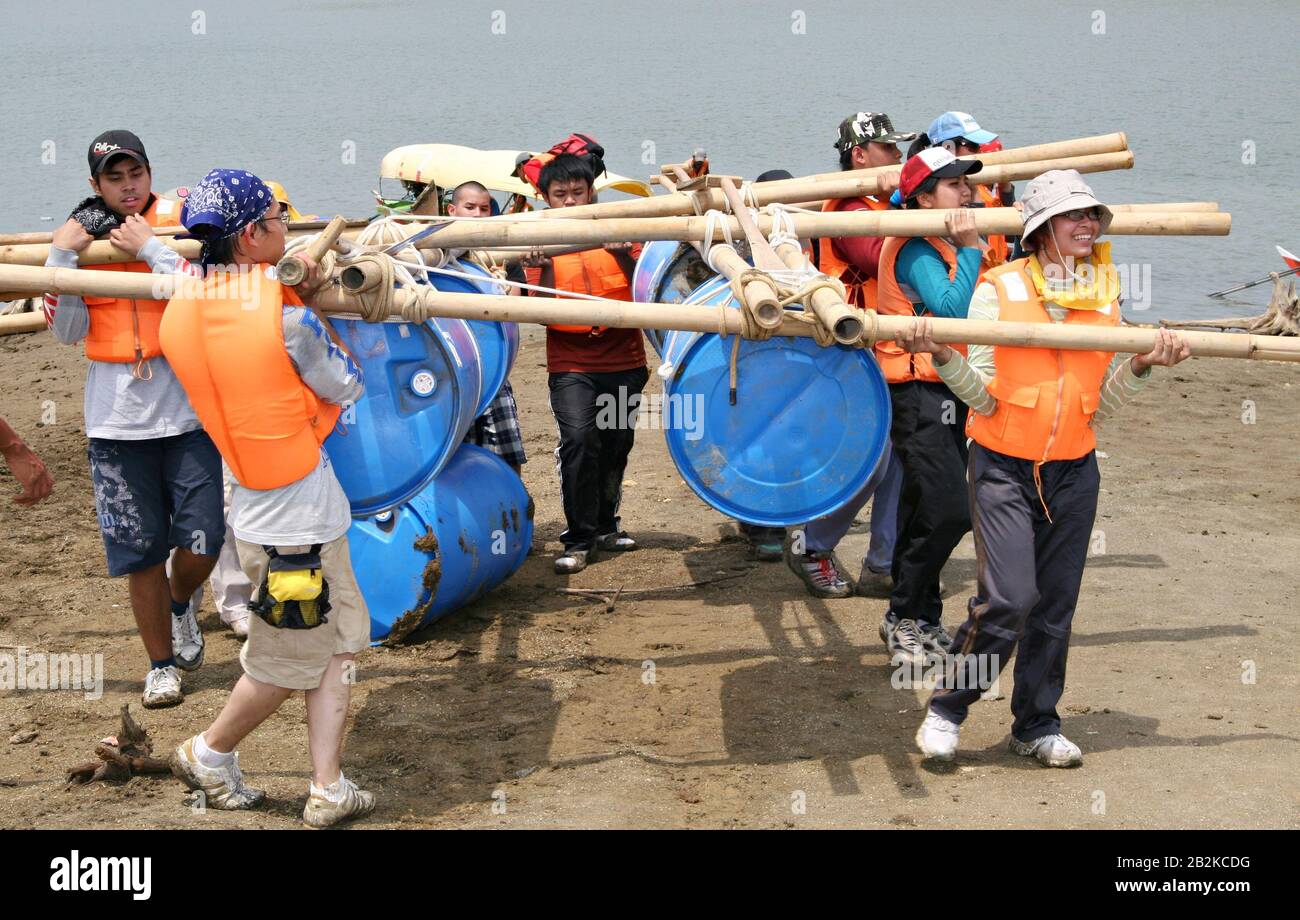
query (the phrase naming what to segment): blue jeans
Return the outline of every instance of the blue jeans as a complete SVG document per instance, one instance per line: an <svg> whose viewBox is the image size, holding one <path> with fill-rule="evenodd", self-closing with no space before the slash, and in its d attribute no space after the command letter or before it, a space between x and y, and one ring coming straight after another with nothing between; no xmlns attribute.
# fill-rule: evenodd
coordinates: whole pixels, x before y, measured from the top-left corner
<svg viewBox="0 0 1300 920"><path fill-rule="evenodd" d="M888 572L891 566L896 533L898 496L901 483L901 468L891 446L887 444L885 453L865 485L841 507L831 514L807 524L804 528L806 553L831 553L850 528L856 515L876 493L876 499L871 518L871 546L865 562L874 570Z"/></svg>

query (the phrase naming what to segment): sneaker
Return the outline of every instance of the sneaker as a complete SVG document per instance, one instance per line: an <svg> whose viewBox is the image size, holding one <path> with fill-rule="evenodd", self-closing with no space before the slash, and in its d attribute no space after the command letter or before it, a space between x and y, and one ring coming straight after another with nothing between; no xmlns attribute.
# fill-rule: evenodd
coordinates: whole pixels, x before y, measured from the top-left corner
<svg viewBox="0 0 1300 920"><path fill-rule="evenodd" d="M755 541L750 544L750 552L753 559L762 562L780 562L783 557L783 549L781 541Z"/></svg>
<svg viewBox="0 0 1300 920"><path fill-rule="evenodd" d="M555 574L572 574L582 571L587 565L589 561L594 561L594 551L579 549L574 549L567 549L555 560L554 567Z"/></svg>
<svg viewBox="0 0 1300 920"><path fill-rule="evenodd" d="M909 663L924 665L926 658L926 649L915 621L908 619L898 619L887 613L880 628L881 638L886 644L892 660L901 660Z"/></svg>
<svg viewBox="0 0 1300 920"><path fill-rule="evenodd" d="M146 708L160 708L180 704L184 698L181 682L181 672L174 666L150 669L146 677L144 691L142 697L142 705Z"/></svg>
<svg viewBox="0 0 1300 920"><path fill-rule="evenodd" d="M823 558L816 558L816 554L804 554L797 557L792 551L791 543L787 541L783 548L783 555L787 565L804 583L808 591L812 596L820 598L843 598L852 595L851 586L842 576L831 555L827 555Z"/></svg>
<svg viewBox="0 0 1300 920"><path fill-rule="evenodd" d="M238 753L234 754L232 759L227 765L215 768L204 766L193 752L194 737L178 746L170 760L171 772L191 790L199 791L204 794L203 806L223 810L239 810L251 808L260 803L265 797L264 791L249 787L245 784L238 763Z"/></svg>
<svg viewBox="0 0 1300 920"><path fill-rule="evenodd" d="M171 615L172 647L177 666L186 671L194 671L203 664L205 648L204 641L195 613L194 605L191 601L183 615L179 616Z"/></svg>
<svg viewBox="0 0 1300 920"><path fill-rule="evenodd" d="M1083 761L1081 749L1062 735L1058 733L1037 738L1029 742L1022 742L1012 736L1009 745L1010 750L1021 756L1032 756L1048 767L1072 767L1081 765Z"/></svg>
<svg viewBox="0 0 1300 920"><path fill-rule="evenodd" d="M340 787L336 799L328 795L313 784L303 815L304 823L315 828L324 828L348 819L364 817L372 813L375 807L375 798L372 792L359 789L352 781L341 775L339 780L335 785Z"/></svg>
<svg viewBox="0 0 1300 920"><path fill-rule="evenodd" d="M889 572L878 572L870 568L864 563L860 574L855 585L855 593L859 596L883 599L888 599L892 592L894 585L892 577Z"/></svg>
<svg viewBox="0 0 1300 920"><path fill-rule="evenodd" d="M614 552L624 552L638 549L636 542L626 532L620 531L598 536L596 540L597 544L603 550Z"/></svg>
<svg viewBox="0 0 1300 920"><path fill-rule="evenodd" d="M249 614L243 616L235 619L228 624L232 632L237 638L246 639L249 633Z"/></svg>
<svg viewBox="0 0 1300 920"><path fill-rule="evenodd" d="M927 710L927 714L915 736L916 743L924 758L950 763L954 758L958 742L960 726L940 716L932 711Z"/></svg>
<svg viewBox="0 0 1300 920"><path fill-rule="evenodd" d="M919 632L923 646L927 652L943 655L948 655L951 651L952 637L941 623L932 624L928 623L919 625Z"/></svg>

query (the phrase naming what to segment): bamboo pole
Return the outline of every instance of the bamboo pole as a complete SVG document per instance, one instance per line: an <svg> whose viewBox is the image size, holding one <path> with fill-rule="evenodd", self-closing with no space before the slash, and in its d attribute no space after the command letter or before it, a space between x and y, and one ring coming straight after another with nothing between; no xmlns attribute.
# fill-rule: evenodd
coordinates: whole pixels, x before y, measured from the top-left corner
<svg viewBox="0 0 1300 920"><path fill-rule="evenodd" d="M1007 149L1000 151L963 155L960 159L979 159L985 167L1073 157L1080 157L1123 152L1128 150L1127 138L1123 132ZM816 174L803 178L815 181L831 181L849 175L879 175L885 172L899 170L899 166L889 166ZM789 182L797 180L776 180L780 182Z"/></svg>
<svg viewBox="0 0 1300 920"><path fill-rule="evenodd" d="M50 244L52 240L52 231L42 232L22 232L7 234L0 234L0 246L31 244ZM291 221L287 225L289 237L318 232L326 228L329 222L325 220ZM156 236L172 236L185 232L185 228L180 226L156 227L152 229ZM345 226L350 229L361 228L368 224L373 218L348 218Z"/></svg>
<svg viewBox="0 0 1300 920"><path fill-rule="evenodd" d="M498 219L460 222L443 227L438 233L416 243L417 248L478 250L514 246L532 247L559 244L588 248L610 242L665 240L684 242L703 241L707 223L705 217L685 217L576 220L570 222ZM799 238L870 236L945 236L945 210L861 211L792 214ZM1107 235L1228 235L1232 217L1226 212L1169 212L1139 210L1116 212ZM1018 235L1023 230L1020 213L1015 207L971 210L980 234ZM136 257L105 242L94 242L81 254L80 266L136 261ZM47 246L0 246L0 264L43 266ZM199 247L195 241L163 241L191 260L197 257ZM763 233L771 233L772 217L760 214L757 224ZM743 232L735 216L726 217L734 237Z"/></svg>
<svg viewBox="0 0 1300 920"><path fill-rule="evenodd" d="M0 315L0 335L6 335L35 332L45 330L47 326L43 312L26 312L16 314Z"/></svg>
<svg viewBox="0 0 1300 920"><path fill-rule="evenodd" d="M277 265L278 276L282 283L295 287L306 280L309 270L307 264L308 259L315 263L319 264L325 254L335 247L345 227L346 219L341 215L333 218L322 233L301 252L295 252L282 258Z"/></svg>
<svg viewBox="0 0 1300 920"><path fill-rule="evenodd" d="M521 221L510 224L487 221L449 226L415 244L419 249L475 249L515 245L541 245L560 242L593 246L608 242L663 240L690 242L704 240L707 220L702 216L688 217L607 219L571 222L563 225L549 221ZM946 210L871 211L863 210L846 212L798 213L791 215L799 238L869 236L946 236ZM1140 211L1116 213L1107 235L1228 235L1232 217L1225 212L1173 212ZM1019 235L1023 227L1020 212L1014 208L971 209L979 233ZM772 232L772 216L762 214L756 223L764 234ZM731 215L726 218L733 236L742 235L741 223Z"/></svg>
<svg viewBox="0 0 1300 920"><path fill-rule="evenodd" d="M423 285L395 290L396 318L404 310L419 315L506 322L594 325L624 328L645 328L738 334L742 326L741 312L729 307L649 303L604 302L508 295L443 293ZM936 342L998 345L1145 354L1154 348L1158 329L1137 327L1097 327L1072 324L1030 323L932 318L932 335ZM179 284L193 291L197 281L187 276L0 265L0 285L13 289L144 299L168 299ZM1195 356L1300 362L1300 338L1230 333L1189 331L1181 333ZM920 321L917 317L880 315L864 311L866 327L880 339L894 339ZM311 304L326 313L359 313L360 301L334 285L313 295ZM812 336L812 330L805 324L787 317L776 333L785 336Z"/></svg>
<svg viewBox="0 0 1300 920"><path fill-rule="evenodd" d="M719 187L634 199L533 212L534 219L575 219L683 216L709 209L725 210L725 196ZM760 207L775 203L784 204L879 194L882 178L889 173L897 174L901 167L883 167L869 170L845 171L820 178L814 177L750 183L752 194ZM992 183L1016 181L1032 178L1050 169L1075 169L1083 174L1132 168L1134 156L1129 151L1108 153L991 165L975 175L975 181Z"/></svg>

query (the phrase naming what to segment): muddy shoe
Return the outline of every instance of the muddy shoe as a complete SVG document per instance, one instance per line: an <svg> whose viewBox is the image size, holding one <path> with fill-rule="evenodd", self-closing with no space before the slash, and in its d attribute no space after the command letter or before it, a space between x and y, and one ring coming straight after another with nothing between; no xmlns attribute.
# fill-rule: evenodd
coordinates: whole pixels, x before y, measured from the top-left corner
<svg viewBox="0 0 1300 920"><path fill-rule="evenodd" d="M809 554L797 555L793 553L791 544L788 540L782 550L787 565L803 582L810 595L820 598L843 598L852 595L851 587L840 573L831 556L817 557L822 554Z"/></svg>
<svg viewBox="0 0 1300 920"><path fill-rule="evenodd" d="M625 532L621 531L598 536L596 542L600 549L613 552L621 552L632 551L638 548L636 542Z"/></svg>
<svg viewBox="0 0 1300 920"><path fill-rule="evenodd" d="M234 754L227 765L215 768L204 766L195 755L193 736L178 747L170 759L171 772L190 789L202 793L204 806L220 810L242 810L254 807L265 798L264 791L248 787L244 782L238 763L238 753Z"/></svg>
<svg viewBox="0 0 1300 920"><path fill-rule="evenodd" d="M855 594L859 596L882 599L889 599L895 584L889 572L876 572L864 564L855 586Z"/></svg>
<svg viewBox="0 0 1300 920"><path fill-rule="evenodd" d="M555 561L554 570L556 574L572 574L582 571L588 563L596 561L594 551L574 548L565 550Z"/></svg>
<svg viewBox="0 0 1300 920"><path fill-rule="evenodd" d="M184 698L182 687L180 670L174 666L150 669L146 677L145 686L142 696L142 705L146 708L160 708L176 705L182 702Z"/></svg>
<svg viewBox="0 0 1300 920"><path fill-rule="evenodd" d="M313 783L303 815L304 823L315 828L324 828L346 820L367 816L375 810L375 799L373 793L360 789L340 773L340 779L330 786L322 789Z"/></svg>
<svg viewBox="0 0 1300 920"><path fill-rule="evenodd" d="M1048 767L1072 767L1082 765L1083 759L1080 748L1060 733L1040 737L1029 742L1022 742L1012 736L1009 746L1012 751L1021 756L1032 756Z"/></svg>

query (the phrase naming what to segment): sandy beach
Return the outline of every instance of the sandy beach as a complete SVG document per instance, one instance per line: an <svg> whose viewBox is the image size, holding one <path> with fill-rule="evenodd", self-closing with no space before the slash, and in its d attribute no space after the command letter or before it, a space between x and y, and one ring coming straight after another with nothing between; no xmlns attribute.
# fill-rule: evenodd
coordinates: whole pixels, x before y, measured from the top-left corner
<svg viewBox="0 0 1300 920"><path fill-rule="evenodd" d="M1002 699L978 703L963 731L957 763L946 770L923 766L912 741L927 696L924 689L895 689L878 631L884 600L813 600L784 565L751 562L733 524L695 498L673 468L659 430L639 432L625 482L624 524L643 548L565 579L551 573L562 523L541 337L529 330L513 378L530 459L523 477L536 502L535 553L512 579L485 599L414 634L405 645L361 655L344 761L347 774L378 795L378 811L357 827L934 827L1225 828L1300 827L1297 643L1300 639L1300 366L1205 359L1158 371L1145 393L1099 431L1103 484L1097 529L1075 625L1062 727L1086 754L1080 770L1050 771L1008 753L1010 670L1001 679ZM89 759L97 740L115 731L123 703L148 727L162 753L212 720L239 674L238 644L206 602L207 663L185 678L187 698L180 707L146 712L138 702L146 660L130 614L125 579L108 579L91 494L81 413L85 357L40 334L1 338L3 414L46 462L57 482L54 497L32 510L11 504L12 477L0 477L0 651L103 654L103 696L92 700L79 691L0 691L0 826L11 828L298 827L309 774L303 700L296 696L240 749L248 781L269 791L259 811L197 814L170 775L64 789L64 769ZM946 570L945 623L957 625L973 586L975 559L968 535ZM855 576L867 542L865 513L839 553ZM564 587L625 587L616 608L554 590Z"/></svg>

